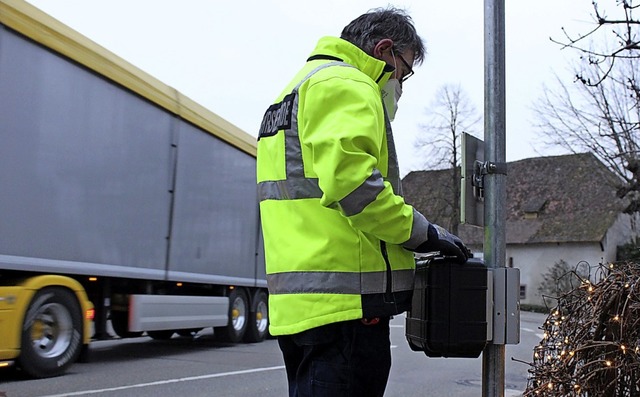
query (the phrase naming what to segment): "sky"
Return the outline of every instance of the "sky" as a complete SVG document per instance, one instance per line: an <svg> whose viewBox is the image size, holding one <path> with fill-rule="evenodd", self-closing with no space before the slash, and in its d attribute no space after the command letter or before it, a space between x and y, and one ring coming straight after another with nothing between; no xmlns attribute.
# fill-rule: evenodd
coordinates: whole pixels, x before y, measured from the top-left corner
<svg viewBox="0 0 640 397"><path fill-rule="evenodd" d="M410 171L421 169L425 159L415 150L415 141L428 121L427 110L434 102L437 90L445 84L460 85L481 116L484 110L484 2L480 0L399 0L390 3L367 0L238 0L232 1L202 0L27 0L33 5L252 135L256 136L264 112L301 66L322 36L339 36L343 26L372 8L390 5L404 9L410 14L427 47L427 57L411 79L405 83L393 127L402 177ZM577 58L578 54L551 42L550 38L563 39L562 27L573 33L587 32L593 26L591 0L507 0L505 5L506 49L506 160L510 161L562 153L542 146L534 127L533 102L540 97L543 84L552 85L556 74L570 78L568 60ZM483 139L482 124L474 134Z"/></svg>

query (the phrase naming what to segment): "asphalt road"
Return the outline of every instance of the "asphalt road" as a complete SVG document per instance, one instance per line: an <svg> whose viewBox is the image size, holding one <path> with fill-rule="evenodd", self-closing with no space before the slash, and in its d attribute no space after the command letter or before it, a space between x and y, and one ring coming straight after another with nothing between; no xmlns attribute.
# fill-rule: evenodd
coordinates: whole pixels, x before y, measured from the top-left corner
<svg viewBox="0 0 640 397"><path fill-rule="evenodd" d="M67 374L56 378L40 380L27 379L15 370L0 370L0 397L51 397L74 396L118 397L173 396L186 397L213 396L282 397L287 395L285 372L276 340L270 340L257 344L224 344L215 341L211 331L204 330L193 339L174 336L171 341L156 341L146 337L131 339L93 342L91 348L91 362L74 364ZM410 351L404 335L404 316L398 316L392 322L391 332L393 365L386 393L387 397L439 396L454 397L477 397L482 395L482 359L428 358L423 353ZM545 315L523 312L521 316L521 342L517 345L508 345L506 349L505 371L506 397L518 396L525 389L528 366L512 359L531 361L533 347L540 341L541 331L537 328L543 324Z"/></svg>

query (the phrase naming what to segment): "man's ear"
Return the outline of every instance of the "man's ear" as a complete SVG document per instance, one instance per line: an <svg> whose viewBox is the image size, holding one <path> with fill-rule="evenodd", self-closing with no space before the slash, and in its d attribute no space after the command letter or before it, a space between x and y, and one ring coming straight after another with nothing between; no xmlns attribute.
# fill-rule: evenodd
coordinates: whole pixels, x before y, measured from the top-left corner
<svg viewBox="0 0 640 397"><path fill-rule="evenodd" d="M376 58L381 59L383 53L388 51L392 48L394 43L391 39L386 38L381 40L375 45L375 46L373 50L373 56Z"/></svg>

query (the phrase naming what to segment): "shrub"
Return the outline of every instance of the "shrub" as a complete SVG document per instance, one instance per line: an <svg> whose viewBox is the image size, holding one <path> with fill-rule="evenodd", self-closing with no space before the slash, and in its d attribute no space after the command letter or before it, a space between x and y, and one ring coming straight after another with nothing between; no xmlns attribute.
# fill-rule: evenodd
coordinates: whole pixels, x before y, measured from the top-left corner
<svg viewBox="0 0 640 397"><path fill-rule="evenodd" d="M530 363L529 380L524 396L584 396L627 397L640 396L640 265L633 261L599 266L594 278L601 281L594 283L586 279L572 290L559 297L557 306L553 309L542 327L544 334L542 341L534 349L533 363Z"/></svg>

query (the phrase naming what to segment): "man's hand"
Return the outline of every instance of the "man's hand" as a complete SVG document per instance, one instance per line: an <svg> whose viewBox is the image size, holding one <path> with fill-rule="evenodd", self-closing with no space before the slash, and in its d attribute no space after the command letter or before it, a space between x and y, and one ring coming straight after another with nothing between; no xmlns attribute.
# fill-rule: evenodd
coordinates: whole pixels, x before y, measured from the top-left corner
<svg viewBox="0 0 640 397"><path fill-rule="evenodd" d="M438 251L445 256L454 256L459 263L464 263L471 256L471 252L458 237L452 234L442 227L435 224L429 224L428 231L428 239L415 249L416 252L424 253Z"/></svg>

